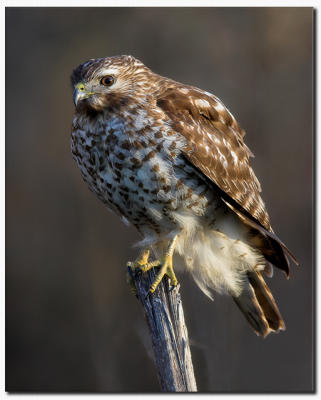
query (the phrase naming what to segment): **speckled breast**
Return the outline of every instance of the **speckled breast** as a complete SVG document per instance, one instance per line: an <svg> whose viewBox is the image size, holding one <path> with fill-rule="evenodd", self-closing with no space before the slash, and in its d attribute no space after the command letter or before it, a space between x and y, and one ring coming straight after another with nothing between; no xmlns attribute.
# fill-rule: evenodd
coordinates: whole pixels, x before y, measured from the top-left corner
<svg viewBox="0 0 321 400"><path fill-rule="evenodd" d="M180 150L185 144L184 139L164 125L158 125L146 124L138 129L133 128L130 118L126 119L102 116L93 122L81 116L76 115L73 122L72 135L72 154L80 169L83 177L92 191L111 209L119 215L123 216L138 228L143 226L157 232L166 231L174 228L176 223L170 216L172 211L187 210L201 216L207 213L209 205L214 201L213 194L205 182L198 177L193 167L186 164L185 160L181 155Z"/></svg>

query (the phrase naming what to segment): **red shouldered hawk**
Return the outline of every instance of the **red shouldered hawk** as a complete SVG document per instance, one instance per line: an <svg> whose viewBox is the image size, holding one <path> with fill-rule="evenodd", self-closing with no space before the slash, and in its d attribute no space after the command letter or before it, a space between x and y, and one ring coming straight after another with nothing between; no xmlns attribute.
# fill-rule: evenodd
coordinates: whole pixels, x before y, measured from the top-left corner
<svg viewBox="0 0 321 400"><path fill-rule="evenodd" d="M88 60L72 72L71 80L74 90L75 113L72 126L72 153L88 186L106 206L136 227L142 237L142 253L136 262L130 264L132 268L140 268L143 272L155 266L161 267L150 291L154 291L165 274L169 277L173 285L177 284L172 261L174 252L179 253L201 290L211 298L213 291L230 294L256 333L264 337L269 333L285 329L284 323L271 292L266 285L262 275L272 276L272 264L289 275L288 255L296 262L295 258L273 232L265 206L260 195L260 185L249 163L251 152L244 142L244 132L231 114L218 98L207 92L191 86L182 84L156 74L131 55ZM156 260L149 260L151 250L158 256Z"/></svg>

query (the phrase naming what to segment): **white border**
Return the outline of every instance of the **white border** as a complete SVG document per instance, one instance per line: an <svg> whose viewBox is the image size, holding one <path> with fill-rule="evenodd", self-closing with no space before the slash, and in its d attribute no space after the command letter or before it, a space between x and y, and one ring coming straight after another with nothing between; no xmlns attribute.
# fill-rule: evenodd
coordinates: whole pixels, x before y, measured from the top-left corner
<svg viewBox="0 0 321 400"><path fill-rule="evenodd" d="M152 7L226 7L319 7L320 1L292 1L288 0L270 1L244 1L238 0L230 1L200 0L196 2L195 0L183 0L179 1L171 0L130 0L120 0L116 1L106 0L94 0L90 1L84 0L34 0L30 1L16 0L8 0L1 3L0 14L1 37L0 44L2 57L0 66L1 70L1 88L5 88L5 80L4 75L5 69L4 65L5 55L5 39L4 35L5 27L5 7L42 7L46 6L57 7L66 6L85 7L104 7L108 6L129 7L135 7L139 6ZM0 216L2 223L0 231L0 253L2 262L0 272L0 291L1 295L0 308L0 342L1 346L0 359L0 399L8 396L4 391L4 373L5 369L4 352L4 324L5 320L4 305L4 287L5 275L4 271L5 255L5 199L4 195L5 181L5 97L4 90L2 90L2 104L0 118L1 129L0 162L2 167L0 174L0 181L2 190L0 200L1 201ZM320 163L316 163L317 182L316 203L319 203L321 187L320 176ZM320 381L321 374L318 360L320 356L320 345L317 344L316 382L317 388ZM320 213L316 213L316 232L317 236L316 247L317 249L321 243L319 228L320 226ZM320 316L319 309L321 297L317 289L317 311L316 332L318 332L318 321ZM237 396L229 394L208 394L218 399L227 399ZM52 399L67 399L78 395L56 395L54 394L49 396ZM159 395L143 394L130 395L132 399L142 396L156 399ZM127 398L129 395L114 395L108 394L108 398L117 399ZM35 395L31 394L27 397L41 400L47 397L46 395ZM320 43L320 30L316 23L316 38L317 44ZM317 144L316 155L321 153L321 140L317 140ZM321 115L321 107L319 102L316 102L316 115ZM281 399L294 395L273 395L273 399ZM295 395L296 398L305 399L311 398L311 395ZM80 395L83 400L91 399L96 395ZM272 395L260 395L260 399L265 400L270 400ZM317 274L317 287L320 289L321 273ZM320 56L317 51L316 67L320 65ZM320 78L317 82L316 94L320 92ZM22 397L24 395L18 395L10 394L10 398ZM172 398L176 395L167 395L167 398ZM317 266L319 259L317 253ZM253 398L254 395L248 395Z"/></svg>
<svg viewBox="0 0 321 400"><path fill-rule="evenodd" d="M271 1L257 0L250 1L234 0L201 0L197 1L193 0L117 0L95 0L91 1L85 0L31 0L27 1L21 0L6 0L2 3L8 7L36 7L51 6L58 7L62 6L87 7L104 7L108 6L129 7L141 6L148 7L231 7L319 7L320 0L308 1L298 0L294 1L288 0L275 0Z"/></svg>
<svg viewBox="0 0 321 400"><path fill-rule="evenodd" d="M5 293L5 89L5 63L4 65L5 57L5 13L4 8L1 7L0 14L0 18L1 34L0 39L1 57L0 70L1 74L0 76L1 94L2 92L0 111L1 136L0 149L0 181L1 193L0 200L1 204L0 209L0 221L2 222L0 228L0 285L0 292L1 296L0 301L0 356L0 395L2 398L2 390L4 390L5 382L5 333L4 329L5 325L5 303L4 299Z"/></svg>

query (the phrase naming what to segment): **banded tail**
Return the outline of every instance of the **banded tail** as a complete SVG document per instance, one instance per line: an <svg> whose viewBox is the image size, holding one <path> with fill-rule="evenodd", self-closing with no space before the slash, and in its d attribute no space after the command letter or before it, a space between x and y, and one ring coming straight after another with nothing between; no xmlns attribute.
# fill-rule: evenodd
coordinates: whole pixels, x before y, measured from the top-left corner
<svg viewBox="0 0 321 400"><path fill-rule="evenodd" d="M237 297L233 297L235 302L246 318L254 330L256 334L265 338L270 332L277 332L281 330L285 330L285 324L273 297L260 272L254 271L247 273L247 281L241 294Z"/></svg>

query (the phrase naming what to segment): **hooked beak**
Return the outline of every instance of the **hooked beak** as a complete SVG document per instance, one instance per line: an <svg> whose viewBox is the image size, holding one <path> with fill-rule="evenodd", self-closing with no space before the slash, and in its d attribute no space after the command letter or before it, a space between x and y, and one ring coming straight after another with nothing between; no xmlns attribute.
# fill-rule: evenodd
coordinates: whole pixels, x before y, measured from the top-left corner
<svg viewBox="0 0 321 400"><path fill-rule="evenodd" d="M94 94L94 92L88 92L86 89L85 85L81 82L75 86L75 88L73 94L73 101L76 107L79 101L80 101L88 98Z"/></svg>

